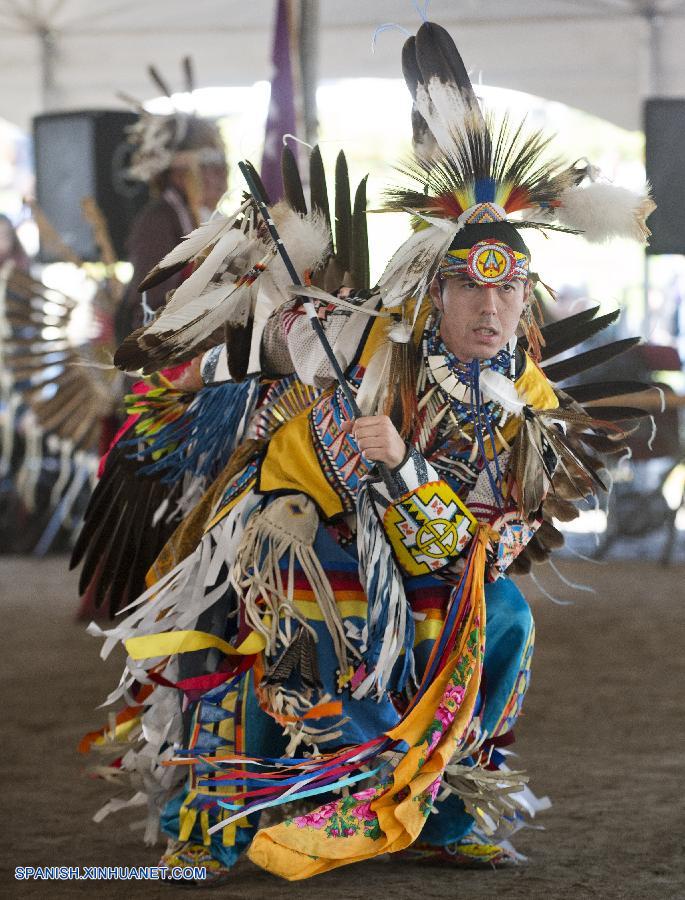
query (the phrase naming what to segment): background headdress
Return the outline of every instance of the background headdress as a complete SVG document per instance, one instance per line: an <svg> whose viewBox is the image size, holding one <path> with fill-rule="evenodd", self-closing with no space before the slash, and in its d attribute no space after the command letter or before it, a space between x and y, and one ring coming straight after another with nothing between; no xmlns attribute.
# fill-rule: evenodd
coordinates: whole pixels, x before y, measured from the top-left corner
<svg viewBox="0 0 685 900"><path fill-rule="evenodd" d="M218 126L211 120L186 111L177 110L165 115L152 113L145 109L141 103L125 95L121 95L124 100L134 106L140 114L139 121L129 128L129 140L134 147L129 170L130 177L148 183L173 165L182 166L225 163L225 149ZM154 66L149 66L148 71L155 86L172 101L172 89ZM187 56L183 61L184 91L190 94L196 88L191 61Z"/></svg>

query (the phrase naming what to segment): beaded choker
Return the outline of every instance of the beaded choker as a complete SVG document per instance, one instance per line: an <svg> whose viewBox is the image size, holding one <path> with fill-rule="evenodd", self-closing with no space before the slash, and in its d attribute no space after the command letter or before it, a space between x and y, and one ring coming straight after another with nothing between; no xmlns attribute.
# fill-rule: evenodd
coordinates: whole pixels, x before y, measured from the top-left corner
<svg viewBox="0 0 685 900"><path fill-rule="evenodd" d="M460 361L445 345L439 332L439 319L429 323L424 335L423 347L429 381L440 387L451 399L459 404L469 402L473 383L472 364ZM513 380L513 356L508 348L503 348L494 357L479 361L479 367L481 371L489 368Z"/></svg>

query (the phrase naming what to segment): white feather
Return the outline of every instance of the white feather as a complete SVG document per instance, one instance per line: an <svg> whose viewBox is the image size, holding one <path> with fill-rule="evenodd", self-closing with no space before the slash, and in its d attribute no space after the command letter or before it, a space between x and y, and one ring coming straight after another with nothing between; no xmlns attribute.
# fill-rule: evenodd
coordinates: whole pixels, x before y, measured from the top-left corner
<svg viewBox="0 0 685 900"><path fill-rule="evenodd" d="M199 296L205 289L221 266L230 258L244 253L249 243L249 239L238 229L233 228L221 235L208 255L192 274L175 289L165 311L176 311L189 301Z"/></svg>
<svg viewBox="0 0 685 900"><path fill-rule="evenodd" d="M391 357L393 344L390 340L385 340L373 355L364 373L356 398L357 404L363 416L374 415L382 404L385 392L387 391Z"/></svg>
<svg viewBox="0 0 685 900"><path fill-rule="evenodd" d="M211 280L228 261L241 259L245 274L259 261L268 268L257 279L274 287L282 300L288 298L287 287L292 280L279 256L274 253L274 246L269 235L258 239L256 231L247 236L241 229L231 227L237 216L232 220L224 219L219 230L209 228L209 223L192 233L184 243L193 242L193 248L199 252L214 241L214 246L206 258L192 275L176 289L167 305L137 340L142 349L155 349L161 336L165 346L188 349L208 336L227 321L244 322L252 307L257 288L248 284L240 285L238 276L225 274L218 285ZM299 274L303 277L305 270L314 270L321 266L330 253L330 233L324 217L318 213L302 217L285 204L280 204L271 211L284 244ZM177 258L184 259L186 251Z"/></svg>
<svg viewBox="0 0 685 900"><path fill-rule="evenodd" d="M564 191L560 198L562 204L557 210L557 219L564 226L581 231L588 241L599 243L618 237L629 238L644 243L649 233L644 224L645 218L654 207L650 199L647 187L638 193L625 188L605 183L596 182L583 187L571 187Z"/></svg>
<svg viewBox="0 0 685 900"><path fill-rule="evenodd" d="M393 307L412 297L422 298L426 291L436 272L440 261L447 251L458 229L456 223L444 219L438 223L431 219L429 227L416 232L397 250L387 265L379 282L379 288L384 307Z"/></svg>
<svg viewBox="0 0 685 900"><path fill-rule="evenodd" d="M245 201L233 215L229 216L219 215L202 224L190 233L158 263L156 269L164 269L189 260L201 253L205 248L216 241L226 232L231 229L237 220L249 206L251 201Z"/></svg>
<svg viewBox="0 0 685 900"><path fill-rule="evenodd" d="M207 292L186 304L182 310L176 314L162 313L149 329L139 337L138 343L141 348L151 348L158 345L160 335L167 345L188 348L212 334L215 329L223 325L229 318L233 307L239 304L252 285L246 284L238 286L234 281L227 282ZM157 340L149 341L151 335L156 335Z"/></svg>
<svg viewBox="0 0 685 900"><path fill-rule="evenodd" d="M482 119L479 109L466 101L456 85L442 81L434 75L425 85L419 84L417 88L415 103L416 108L426 121L431 132L443 152L454 158L457 154L457 145L462 142L458 135L463 134L466 121Z"/></svg>
<svg viewBox="0 0 685 900"><path fill-rule="evenodd" d="M208 279L204 290L186 291L179 301L178 294L185 282L173 293L170 300L160 313L146 328L144 334L159 334L183 328L203 313L207 312L230 295L237 288L240 277L226 272L218 282L212 282ZM234 237L233 233L225 236L228 242L238 239L232 255L240 258L244 272L248 272L257 262L267 263L272 254L268 250L266 259L259 257L265 249L261 241L241 239L238 231ZM205 272L200 283L205 281ZM218 242L217 247L221 244L223 239Z"/></svg>
<svg viewBox="0 0 685 900"><path fill-rule="evenodd" d="M325 218L318 210L304 216L297 213L284 203L279 203L271 211L272 218L277 228L283 245L300 279L304 281L305 272L319 270L331 254L331 234ZM292 284L292 279L278 253L269 267L270 279L283 300L289 299L288 287Z"/></svg>
<svg viewBox="0 0 685 900"><path fill-rule="evenodd" d="M514 383L503 375L488 367L480 372L480 384L481 390L486 400L494 401L498 403L508 412L515 415L520 415L526 404L519 395Z"/></svg>

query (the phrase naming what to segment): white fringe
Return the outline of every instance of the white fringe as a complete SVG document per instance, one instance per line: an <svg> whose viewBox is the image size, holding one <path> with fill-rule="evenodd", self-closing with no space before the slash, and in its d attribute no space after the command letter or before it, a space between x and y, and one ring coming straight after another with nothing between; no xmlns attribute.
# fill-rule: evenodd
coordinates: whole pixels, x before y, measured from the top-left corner
<svg viewBox="0 0 685 900"><path fill-rule="evenodd" d="M388 621L383 635L380 653L376 666L367 676L353 693L354 698L359 699L366 696L374 689L380 698L386 688L391 674L403 648L408 607L401 576L393 557L389 542L379 523L372 501L366 488L361 488L357 502L357 543L360 580L367 595L369 606L368 616L369 630L378 622L386 605L388 610Z"/></svg>
<svg viewBox="0 0 685 900"><path fill-rule="evenodd" d="M475 728L475 737L468 743L462 746L449 762L444 772L441 792L437 799L442 800L451 794L457 795L463 802L467 813L473 817L477 828L489 836L509 836L522 826L521 813L534 818L536 812L549 808L551 804L548 798L538 799L527 787L528 776L520 771L512 771L502 763L497 770L486 769L481 763L474 766L468 765L465 761L476 753L487 737L487 733L481 731L479 718L475 718L472 724Z"/></svg>
<svg viewBox="0 0 685 900"><path fill-rule="evenodd" d="M263 511L253 515L247 525L231 570L230 579L240 597L248 622L266 640L266 654L273 654L279 645L289 643L291 620L296 620L316 638L315 632L294 604L294 582L295 562L299 564L313 591L332 639L337 659L342 671L349 669L348 651L358 657L358 653L347 636L331 585L313 549L319 519L315 504L302 493L275 498ZM280 562L286 555L288 560L287 584L284 585ZM284 617L287 634L281 630L281 621Z"/></svg>
<svg viewBox="0 0 685 900"><path fill-rule="evenodd" d="M180 767L163 765L175 756L175 748L181 745L183 738L181 695L177 690L157 685L145 702L147 707L141 718L141 727L125 741L129 748L123 757L116 778L125 778L137 791L129 800L111 799L95 814L92 821L101 822L108 814L132 807L147 806L148 812L145 822L144 842L149 845L156 843L159 836L159 817L165 805L176 792L185 776L185 770ZM103 752L120 751L121 744L106 732L104 745L95 748ZM178 673L177 660L170 660L165 673L168 680L176 680Z"/></svg>

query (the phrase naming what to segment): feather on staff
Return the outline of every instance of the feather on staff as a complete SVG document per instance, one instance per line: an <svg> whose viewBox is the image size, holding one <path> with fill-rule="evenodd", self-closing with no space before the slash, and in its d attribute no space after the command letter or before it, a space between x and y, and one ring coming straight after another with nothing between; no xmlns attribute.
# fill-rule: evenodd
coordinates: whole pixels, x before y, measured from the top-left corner
<svg viewBox="0 0 685 900"><path fill-rule="evenodd" d="M115 356L115 364L130 371L141 368L148 372L188 359L200 351L218 329L227 329L228 340L234 348L236 339L245 337L247 325L253 316L259 279L267 282L272 294L282 301L287 298L286 288L291 279L274 251L275 247L268 234L253 224L250 205L245 203L234 216L214 225L210 222L194 232L159 264L161 268L192 259L199 263L193 273L172 293L169 301L150 324L137 331L126 340ZM321 267L330 253L330 235L324 219L318 212L301 216L284 203L276 207L272 214L291 250L294 263L300 272ZM238 359L238 374L244 377L245 359L241 349Z"/></svg>

